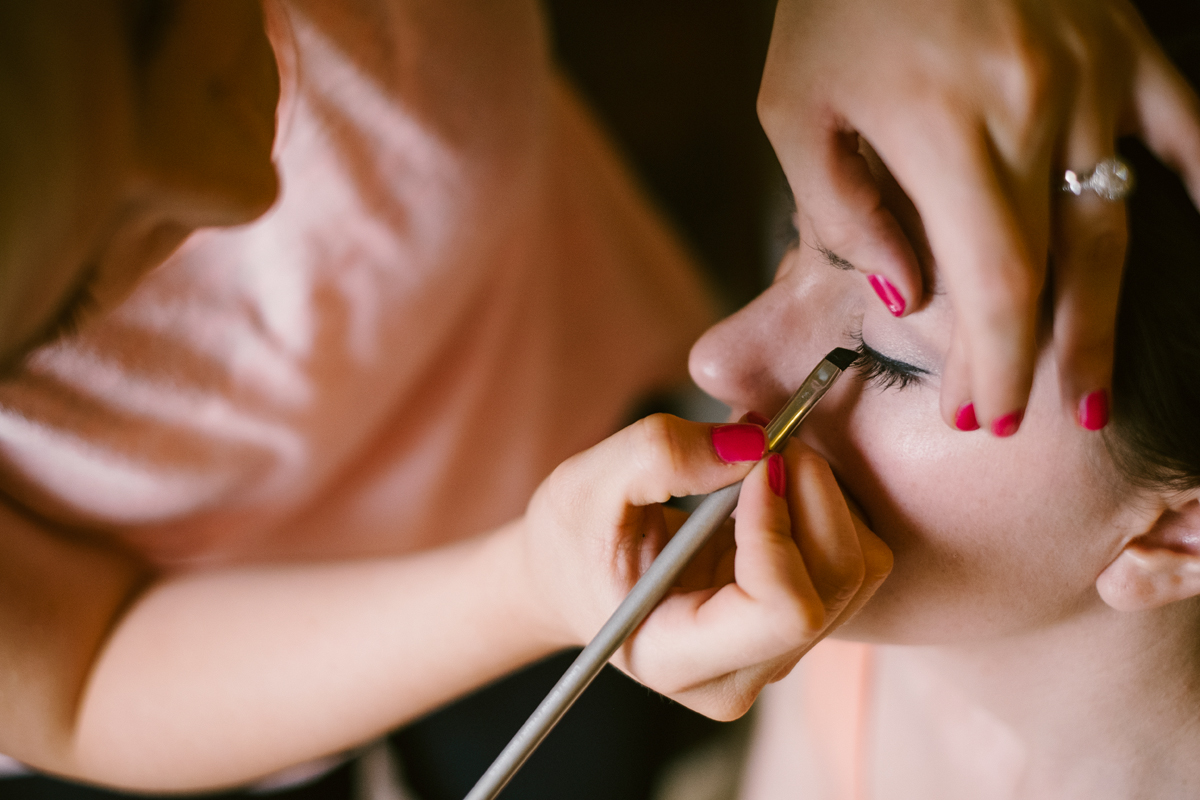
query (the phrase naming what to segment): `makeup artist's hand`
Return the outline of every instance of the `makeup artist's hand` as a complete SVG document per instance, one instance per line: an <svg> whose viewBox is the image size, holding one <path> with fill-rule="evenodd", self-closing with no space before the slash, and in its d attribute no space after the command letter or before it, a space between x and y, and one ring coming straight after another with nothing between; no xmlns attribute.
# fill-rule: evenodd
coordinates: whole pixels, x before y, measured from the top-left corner
<svg viewBox="0 0 1200 800"><path fill-rule="evenodd" d="M1113 154L1117 135L1137 133L1161 159L1182 172L1195 199L1200 200L1200 102L1167 59L1126 0L780 0L759 98L759 116L788 177L801 211L813 221L820 244L865 273L893 314L918 310L928 290L911 248L893 216L881 203L879 189L858 149L858 134L874 148L921 213L940 275L959 319L942 383L942 413L952 426L960 409L971 401L980 424L1007 433L1026 404L1035 361L1035 330L1049 255L1054 263L1054 338L1065 410L1089 428L1102 427L1111 376L1115 313L1126 239L1124 203L1061 193L1064 170L1085 171Z"/></svg>
<svg viewBox="0 0 1200 800"><path fill-rule="evenodd" d="M534 495L524 520L529 581L546 613L545 624L564 645L589 642L686 516L659 504L670 497L706 493L744 478L737 515L691 563L676 586L613 659L617 665L648 686L710 716L727 720L743 714L766 683L785 676L803 654L866 601L891 569L891 554L884 544L851 515L826 462L798 441L790 442L785 454L761 461L766 441L762 428L748 424L714 426L656 414L562 464Z"/></svg>

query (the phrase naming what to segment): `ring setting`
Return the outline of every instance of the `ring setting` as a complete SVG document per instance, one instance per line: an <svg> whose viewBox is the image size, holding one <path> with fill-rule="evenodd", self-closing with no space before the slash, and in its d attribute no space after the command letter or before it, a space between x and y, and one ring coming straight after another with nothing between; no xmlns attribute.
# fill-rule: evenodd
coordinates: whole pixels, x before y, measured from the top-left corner
<svg viewBox="0 0 1200 800"><path fill-rule="evenodd" d="M1090 189L1103 199L1110 201L1118 201L1124 199L1132 190L1134 182L1133 172L1129 165L1121 159L1114 157L1099 162L1092 170L1081 174L1071 170L1065 170L1062 191L1079 196Z"/></svg>

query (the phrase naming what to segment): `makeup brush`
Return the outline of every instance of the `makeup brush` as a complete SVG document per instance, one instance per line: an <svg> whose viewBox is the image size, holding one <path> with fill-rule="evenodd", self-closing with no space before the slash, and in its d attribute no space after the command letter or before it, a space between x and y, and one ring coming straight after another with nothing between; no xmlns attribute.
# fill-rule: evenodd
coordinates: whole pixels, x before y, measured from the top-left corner
<svg viewBox="0 0 1200 800"><path fill-rule="evenodd" d="M468 794L464 800L493 800L622 644L661 600L693 557L730 516L737 503L741 485L741 481L708 494L670 540L594 638L583 650ZM766 427L768 452L781 452L787 441L835 381L859 356L858 352L838 347L826 355Z"/></svg>

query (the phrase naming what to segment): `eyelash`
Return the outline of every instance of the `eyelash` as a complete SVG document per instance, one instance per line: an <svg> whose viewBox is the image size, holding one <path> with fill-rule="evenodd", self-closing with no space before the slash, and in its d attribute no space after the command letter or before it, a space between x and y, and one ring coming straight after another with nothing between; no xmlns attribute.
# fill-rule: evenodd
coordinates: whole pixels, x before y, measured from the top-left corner
<svg viewBox="0 0 1200 800"><path fill-rule="evenodd" d="M922 379L919 375L900 369L890 362L881 358L872 350L866 346L860 330L851 335L859 343L855 350L860 355L854 366L858 373L860 380L881 390L896 389L901 391L915 384L919 384Z"/></svg>

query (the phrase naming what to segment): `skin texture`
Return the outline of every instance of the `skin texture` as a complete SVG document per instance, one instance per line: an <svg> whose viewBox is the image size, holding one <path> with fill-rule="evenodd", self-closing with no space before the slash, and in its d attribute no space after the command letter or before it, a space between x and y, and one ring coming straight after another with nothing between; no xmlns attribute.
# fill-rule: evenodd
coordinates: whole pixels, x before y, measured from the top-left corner
<svg viewBox="0 0 1200 800"><path fill-rule="evenodd" d="M972 400L982 427L1025 407L1038 354L1037 321L1049 253L1055 262L1054 340L1062 408L1069 420L1077 417L1082 397L1110 386L1115 312L1126 237L1123 204L1063 195L1059 190L1065 168L1083 172L1113 154L1117 135L1138 133L1163 161L1182 171L1194 197L1200 199L1200 102L1145 29L1132 6L1123 0L1066 0L1062 2L906 0L902 2L787 0L779 4L759 98L759 115L815 238L868 275L885 278L902 297L906 313L916 312L932 299L931 287L857 146L859 136L871 143L921 212L941 271L940 280L958 314L941 386L941 417L952 427L959 407Z"/></svg>
<svg viewBox="0 0 1200 800"><path fill-rule="evenodd" d="M738 412L773 413L822 352L860 344L928 371L906 387L861 377L839 382L800 433L805 443L827 459L840 485L895 556L892 574L860 613L838 630L837 637L878 643L870 724L873 732L867 778L881 797L1188 797L1199 778L1190 753L1200 735L1194 720L1197 675L1200 507L1196 495L1135 490L1122 483L1101 442L1060 412L1055 353L1047 344L1040 357L1024 426L1009 439L951 431L938 421L939 391L955 314L948 297L938 294L919 312L898 320L886 311L859 275L813 245L812 225L801 217L799 245L784 257L773 285L746 308L709 331L693 348L690 367L697 383ZM919 220L893 184L884 186L890 209L907 229L920 234Z"/></svg>

